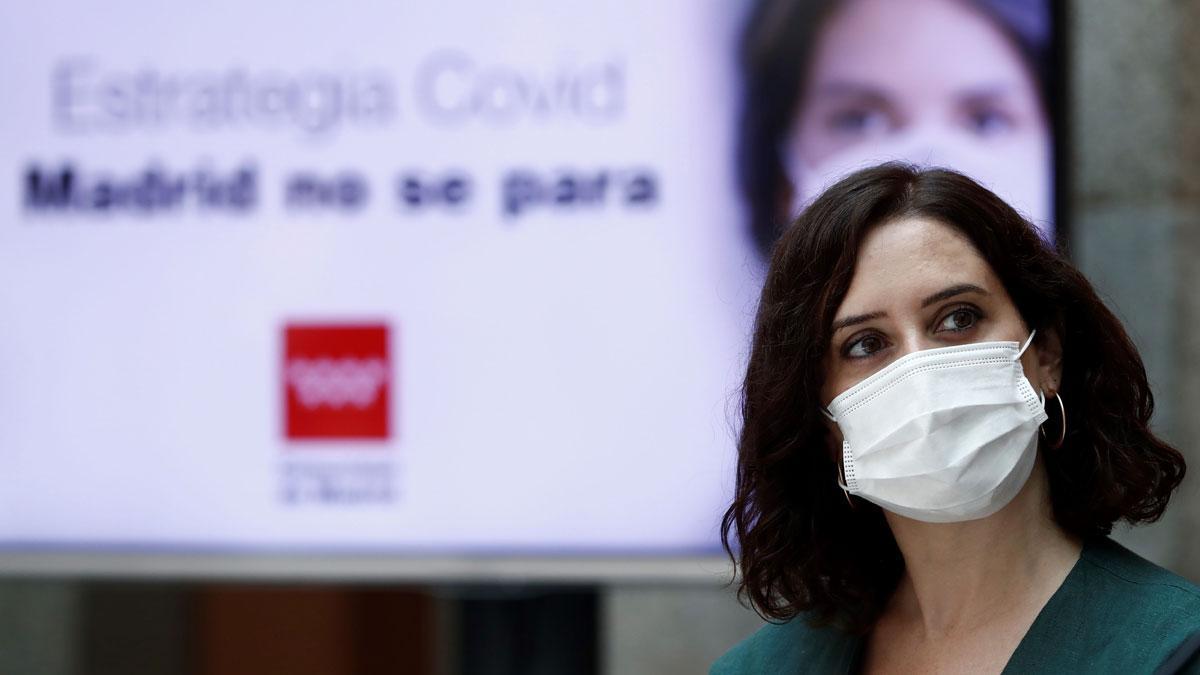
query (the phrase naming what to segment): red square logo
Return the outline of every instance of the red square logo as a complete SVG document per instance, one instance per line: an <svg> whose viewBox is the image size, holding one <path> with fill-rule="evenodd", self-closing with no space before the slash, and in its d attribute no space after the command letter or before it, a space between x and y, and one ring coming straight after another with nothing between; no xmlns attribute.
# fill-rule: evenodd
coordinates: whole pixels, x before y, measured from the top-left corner
<svg viewBox="0 0 1200 675"><path fill-rule="evenodd" d="M389 352L388 327L382 324L290 324L285 327L283 378L287 438L296 440L317 439L385 439L389 438L389 395L391 376Z"/></svg>

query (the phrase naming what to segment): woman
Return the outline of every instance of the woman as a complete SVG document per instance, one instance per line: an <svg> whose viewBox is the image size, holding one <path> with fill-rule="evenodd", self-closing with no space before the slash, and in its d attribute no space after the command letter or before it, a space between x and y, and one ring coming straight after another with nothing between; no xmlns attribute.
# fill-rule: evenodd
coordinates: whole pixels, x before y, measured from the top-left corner
<svg viewBox="0 0 1200 675"><path fill-rule="evenodd" d="M1200 589L1108 540L1113 523L1157 520L1185 472L1183 457L1149 431L1153 402L1141 360L1123 328L1079 272L1044 243L1032 226L998 197L960 173L888 164L851 174L818 197L779 239L771 254L744 385L736 492L721 527L727 549L741 570L740 594L772 622L716 662L713 673L838 672L1150 672L1200 628Z"/></svg>
<svg viewBox="0 0 1200 675"><path fill-rule="evenodd" d="M951 167L978 179L1045 230L1052 233L1052 122L1058 109L1049 0L758 0L750 14L741 44L740 63L745 86L739 132L740 177L755 239L765 253L785 223L828 184L855 169L890 159Z"/></svg>

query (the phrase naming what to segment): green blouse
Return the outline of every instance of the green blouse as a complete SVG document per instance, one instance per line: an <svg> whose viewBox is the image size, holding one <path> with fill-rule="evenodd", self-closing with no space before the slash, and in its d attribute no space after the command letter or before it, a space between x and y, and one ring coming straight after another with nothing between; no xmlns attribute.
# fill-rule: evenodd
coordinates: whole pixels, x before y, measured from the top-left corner
<svg viewBox="0 0 1200 675"><path fill-rule="evenodd" d="M1200 629L1200 587L1149 562L1106 537L1084 543L1082 554L1060 587L1042 609L1006 665L1003 673L1153 673L1176 649ZM783 624L768 624L726 653L712 667L709 675L727 675L745 673L852 673L860 671L866 639L830 627L814 628L800 617ZM1183 672L1200 674L1200 666L1193 660Z"/></svg>

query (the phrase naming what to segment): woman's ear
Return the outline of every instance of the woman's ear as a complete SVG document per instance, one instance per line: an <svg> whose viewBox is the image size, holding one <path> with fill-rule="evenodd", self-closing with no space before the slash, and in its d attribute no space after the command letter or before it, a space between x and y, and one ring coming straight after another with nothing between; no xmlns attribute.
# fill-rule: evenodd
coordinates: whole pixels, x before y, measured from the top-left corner
<svg viewBox="0 0 1200 675"><path fill-rule="evenodd" d="M1057 326L1048 326L1043 330L1039 332L1035 341L1038 375L1041 386L1047 397L1052 397L1060 390L1062 375L1062 359L1063 355L1062 344L1059 330Z"/></svg>

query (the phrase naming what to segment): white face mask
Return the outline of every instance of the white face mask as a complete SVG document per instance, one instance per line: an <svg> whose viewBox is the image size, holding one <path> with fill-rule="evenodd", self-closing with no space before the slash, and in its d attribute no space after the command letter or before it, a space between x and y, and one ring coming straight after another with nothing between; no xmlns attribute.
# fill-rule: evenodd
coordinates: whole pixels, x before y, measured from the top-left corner
<svg viewBox="0 0 1200 675"><path fill-rule="evenodd" d="M897 514L925 522L957 522L987 517L1007 505L1025 484L1035 464L1038 428L1047 418L1043 402L1025 376L1020 357L1033 339L1032 333L1023 346L1015 342L983 342L919 351L903 356L833 399L826 414L839 425L843 436L844 489Z"/></svg>

